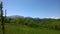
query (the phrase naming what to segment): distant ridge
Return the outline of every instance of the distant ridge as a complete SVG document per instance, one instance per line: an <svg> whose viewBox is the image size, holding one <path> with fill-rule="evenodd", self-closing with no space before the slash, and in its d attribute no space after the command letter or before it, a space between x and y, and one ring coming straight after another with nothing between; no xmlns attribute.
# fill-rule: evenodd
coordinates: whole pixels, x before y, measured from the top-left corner
<svg viewBox="0 0 60 34"><path fill-rule="evenodd" d="M13 15L11 16L6 16L9 18L15 18L15 19L19 17L29 18L33 18L31 17L26 17L18 15ZM37 18L40 19L60 19L60 17L46 17L44 18Z"/></svg>

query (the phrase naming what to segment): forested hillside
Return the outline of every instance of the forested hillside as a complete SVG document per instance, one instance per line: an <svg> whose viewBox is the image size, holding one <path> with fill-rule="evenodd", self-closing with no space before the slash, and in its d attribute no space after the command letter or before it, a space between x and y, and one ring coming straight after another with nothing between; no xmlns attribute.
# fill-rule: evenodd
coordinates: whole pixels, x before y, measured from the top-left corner
<svg viewBox="0 0 60 34"><path fill-rule="evenodd" d="M17 25L15 24L26 25L27 26L36 28L43 27L51 29L60 30L60 19L58 19L46 18L42 19L38 18L27 17L19 16L6 16L8 17L3 19L7 20L5 22L5 24L9 23L7 24ZM1 18L0 20L1 22Z"/></svg>

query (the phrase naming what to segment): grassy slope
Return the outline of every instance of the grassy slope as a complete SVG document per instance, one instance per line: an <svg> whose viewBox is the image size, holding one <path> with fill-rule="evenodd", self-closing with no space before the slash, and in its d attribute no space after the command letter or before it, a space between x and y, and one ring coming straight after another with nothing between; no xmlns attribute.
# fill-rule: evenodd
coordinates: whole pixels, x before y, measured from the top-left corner
<svg viewBox="0 0 60 34"><path fill-rule="evenodd" d="M40 28L34 28L28 27L24 25L5 25L5 34L60 34L60 31L54 30L44 29L46 28L42 29L44 28L38 29ZM1 31L1 27L0 30ZM1 34L1 32L0 33Z"/></svg>

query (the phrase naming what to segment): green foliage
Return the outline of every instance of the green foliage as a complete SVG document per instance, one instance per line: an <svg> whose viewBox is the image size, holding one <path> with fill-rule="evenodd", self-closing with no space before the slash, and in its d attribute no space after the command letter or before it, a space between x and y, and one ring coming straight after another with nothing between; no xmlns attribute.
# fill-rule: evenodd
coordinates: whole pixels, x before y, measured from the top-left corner
<svg viewBox="0 0 60 34"><path fill-rule="evenodd" d="M20 16L16 18L12 17L14 18L8 17L3 19L6 19L6 22L4 23L15 24L26 25L30 27L35 27L36 28L43 27L51 29L60 30L60 19L46 19L48 18L44 19L35 18L27 17L22 17ZM0 18L0 20L1 20L1 19Z"/></svg>
<svg viewBox="0 0 60 34"><path fill-rule="evenodd" d="M41 19L37 18L25 17L20 17L20 16L16 18L10 18L12 17L3 18L6 19L5 22L5 30L6 34L60 34L60 19ZM1 27L0 30L1 31ZM1 20L1 19L0 18L0 20ZM6 25L6 23L7 23L7 24ZM0 24L0 26L1 26L1 25ZM58 30L59 30L59 31L58 32ZM1 32L0 33L1 34Z"/></svg>

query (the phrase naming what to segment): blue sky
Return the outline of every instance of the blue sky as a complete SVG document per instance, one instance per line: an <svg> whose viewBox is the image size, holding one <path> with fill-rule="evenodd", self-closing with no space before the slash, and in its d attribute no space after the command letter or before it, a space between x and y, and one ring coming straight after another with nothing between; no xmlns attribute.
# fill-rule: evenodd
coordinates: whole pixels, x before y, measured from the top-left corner
<svg viewBox="0 0 60 34"><path fill-rule="evenodd" d="M4 6L3 10L7 9L5 10L7 10L7 14L8 16L15 15L20 15L26 17L37 17L41 18L50 17L60 17L60 0L2 0L4 5L3 8Z"/></svg>

